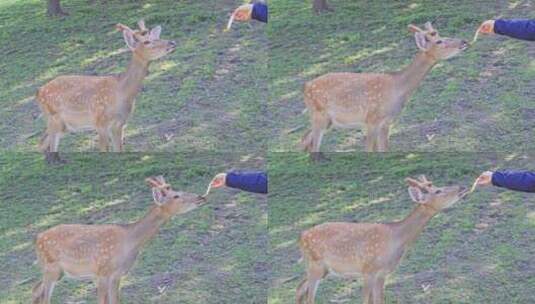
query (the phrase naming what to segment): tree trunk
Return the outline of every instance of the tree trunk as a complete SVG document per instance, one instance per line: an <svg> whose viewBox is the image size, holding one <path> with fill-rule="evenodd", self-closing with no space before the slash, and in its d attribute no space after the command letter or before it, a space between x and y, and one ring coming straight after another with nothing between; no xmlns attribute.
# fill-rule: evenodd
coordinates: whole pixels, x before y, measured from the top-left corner
<svg viewBox="0 0 535 304"><path fill-rule="evenodd" d="M67 13L63 11L61 7L60 0L48 0L48 4L47 13L49 16L64 16L68 15Z"/></svg>
<svg viewBox="0 0 535 304"><path fill-rule="evenodd" d="M332 11L334 10L330 8L327 3L327 0L313 0L313 9L316 14L319 14L326 11Z"/></svg>

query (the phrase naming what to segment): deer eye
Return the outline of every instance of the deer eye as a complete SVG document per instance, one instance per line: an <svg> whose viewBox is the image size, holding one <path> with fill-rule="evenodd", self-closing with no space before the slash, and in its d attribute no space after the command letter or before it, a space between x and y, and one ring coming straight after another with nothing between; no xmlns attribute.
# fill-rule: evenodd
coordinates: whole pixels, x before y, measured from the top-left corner
<svg viewBox="0 0 535 304"><path fill-rule="evenodd" d="M176 195L172 198L177 199L179 198L179 195Z"/></svg>
<svg viewBox="0 0 535 304"><path fill-rule="evenodd" d="M441 44L444 42L442 40L438 40L437 42L436 40L436 44Z"/></svg>
<svg viewBox="0 0 535 304"><path fill-rule="evenodd" d="M437 34L437 32L433 32L429 34L432 36L436 36Z"/></svg>
<svg viewBox="0 0 535 304"><path fill-rule="evenodd" d="M437 194L443 193L442 192L442 190L438 190L434 193Z"/></svg>

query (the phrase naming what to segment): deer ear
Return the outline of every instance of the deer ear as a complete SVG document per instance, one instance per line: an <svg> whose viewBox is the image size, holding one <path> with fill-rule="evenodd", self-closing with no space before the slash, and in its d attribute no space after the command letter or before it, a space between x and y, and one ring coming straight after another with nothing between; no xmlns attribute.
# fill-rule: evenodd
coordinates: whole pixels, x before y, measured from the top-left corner
<svg viewBox="0 0 535 304"><path fill-rule="evenodd" d="M130 50L134 50L136 48L137 44L136 40L135 40L133 31L129 30L123 30L123 37L127 46L128 46Z"/></svg>
<svg viewBox="0 0 535 304"><path fill-rule="evenodd" d="M421 184L419 182L412 178L408 177L405 180L409 186L416 187L417 187Z"/></svg>
<svg viewBox="0 0 535 304"><path fill-rule="evenodd" d="M155 26L150 32L150 34L149 39L153 40L157 40L161 37L160 36L162 30L161 26Z"/></svg>
<svg viewBox="0 0 535 304"><path fill-rule="evenodd" d="M154 187L158 187L158 183L155 179L154 177L148 177L150 178L146 178L146 180L145 180L149 186Z"/></svg>
<svg viewBox="0 0 535 304"><path fill-rule="evenodd" d="M434 29L431 22L427 21L429 22L426 22L424 26L425 26L426 30L430 32L434 31Z"/></svg>
<svg viewBox="0 0 535 304"><path fill-rule="evenodd" d="M157 188L152 188L152 193L154 202L158 205L160 206L163 205L165 200L164 197L163 193Z"/></svg>
<svg viewBox="0 0 535 304"><path fill-rule="evenodd" d="M161 175L160 175L156 177L156 179L158 182L160 186L166 184L166 182L163 176Z"/></svg>
<svg viewBox="0 0 535 304"><path fill-rule="evenodd" d="M412 186L408 188L408 191L411 198L415 203L420 203L420 204L424 203L423 199L424 195L422 191L418 188Z"/></svg>
<svg viewBox="0 0 535 304"><path fill-rule="evenodd" d="M415 36L415 41L418 48L424 52L428 50L429 46L429 42L427 41L426 34L423 32L416 32L414 36Z"/></svg>
<svg viewBox="0 0 535 304"><path fill-rule="evenodd" d="M143 19L142 19L138 21L138 25L139 29L143 31L148 29L146 27L145 24L145 23Z"/></svg>
<svg viewBox="0 0 535 304"><path fill-rule="evenodd" d="M412 24L409 24L408 27L409 31L413 33L422 32L423 30L417 26Z"/></svg>

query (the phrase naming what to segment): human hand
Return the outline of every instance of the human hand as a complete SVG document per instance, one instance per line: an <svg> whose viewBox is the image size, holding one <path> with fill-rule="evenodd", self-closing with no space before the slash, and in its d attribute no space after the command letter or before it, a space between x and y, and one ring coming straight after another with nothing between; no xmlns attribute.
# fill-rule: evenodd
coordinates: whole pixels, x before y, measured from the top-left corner
<svg viewBox="0 0 535 304"><path fill-rule="evenodd" d="M483 22L478 29L478 32L484 34L491 35L489 34L494 34L494 28L495 20L487 20Z"/></svg>
<svg viewBox="0 0 535 304"><path fill-rule="evenodd" d="M478 177L477 181L477 185L484 186L486 186L491 185L493 172L491 171L485 171Z"/></svg>
<svg viewBox="0 0 535 304"><path fill-rule="evenodd" d="M214 188L218 188L222 187L226 185L226 173L218 173L213 179L210 184L210 187Z"/></svg>
<svg viewBox="0 0 535 304"><path fill-rule="evenodd" d="M235 20L237 21L241 21L243 22L251 20L252 16L253 6L253 4L246 4L240 6L234 11L233 15Z"/></svg>

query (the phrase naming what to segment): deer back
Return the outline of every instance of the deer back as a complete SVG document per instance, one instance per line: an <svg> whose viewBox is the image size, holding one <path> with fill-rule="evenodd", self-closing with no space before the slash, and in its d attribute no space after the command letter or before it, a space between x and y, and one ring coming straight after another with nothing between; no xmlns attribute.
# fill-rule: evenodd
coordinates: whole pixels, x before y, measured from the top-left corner
<svg viewBox="0 0 535 304"><path fill-rule="evenodd" d="M392 76L388 74L358 73L330 73L319 77L309 82L305 86L305 102L309 108L314 110L328 113L333 119L335 124L339 120L340 124L349 124L354 121L367 122L379 119L383 119L386 116L391 115L389 105L394 97L392 90Z"/></svg>

